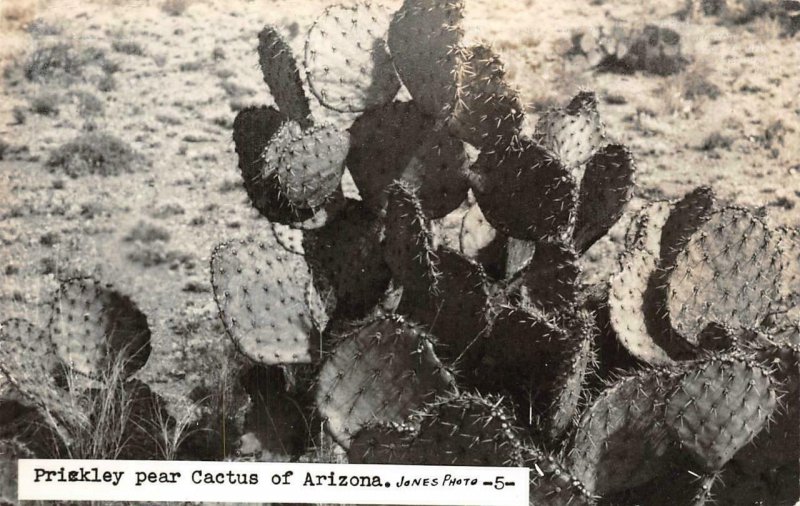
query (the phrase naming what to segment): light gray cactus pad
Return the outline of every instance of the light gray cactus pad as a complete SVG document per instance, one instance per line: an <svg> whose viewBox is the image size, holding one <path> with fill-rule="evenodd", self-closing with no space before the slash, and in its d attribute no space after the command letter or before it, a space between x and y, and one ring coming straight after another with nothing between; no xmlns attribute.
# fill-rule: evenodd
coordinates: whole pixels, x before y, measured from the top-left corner
<svg viewBox="0 0 800 506"><path fill-rule="evenodd" d="M246 240L232 241L218 245L213 252L211 261L212 283L221 318L230 337L242 352L253 360L266 364L295 363L311 362L317 349L314 337L320 324L319 315L324 313L322 301L313 286L311 274L304 260L301 256L286 251L275 242L258 242L251 238Z"/></svg>
<svg viewBox="0 0 800 506"><path fill-rule="evenodd" d="M391 14L384 6L366 1L351 5L339 4L328 7L317 19L308 34L305 47L305 65L310 89L323 105L337 111L350 112L359 112L391 101L397 93L401 85L387 50L385 41Z"/></svg>
<svg viewBox="0 0 800 506"><path fill-rule="evenodd" d="M727 208L713 214L691 237L683 250L677 257L675 266L669 275L667 294L667 306L672 327L691 343L696 343L698 334L711 322L723 323L732 328L752 328L758 326L767 314L778 293L782 265L779 251L772 247L771 233L764 224L747 210L736 208Z"/></svg>

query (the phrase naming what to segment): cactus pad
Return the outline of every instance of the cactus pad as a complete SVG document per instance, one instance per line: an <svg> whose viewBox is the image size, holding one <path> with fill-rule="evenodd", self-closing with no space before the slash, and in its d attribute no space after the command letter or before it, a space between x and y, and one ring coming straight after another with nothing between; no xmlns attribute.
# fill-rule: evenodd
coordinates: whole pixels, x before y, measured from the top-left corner
<svg viewBox="0 0 800 506"><path fill-rule="evenodd" d="M536 240L561 239L568 234L572 226L572 212L577 202L577 189L575 179L570 172L542 148L531 141L522 139L518 150L501 153L481 153L473 172L472 188L483 213L495 228L517 239Z"/></svg>
<svg viewBox="0 0 800 506"><path fill-rule="evenodd" d="M670 215L672 207L668 201L657 201L648 204L638 212L631 222L626 232L625 239L625 245L627 250L632 250L641 249L651 254L657 258L661 248L661 240L663 228Z"/></svg>
<svg viewBox="0 0 800 506"><path fill-rule="evenodd" d="M57 387L53 377L59 363L53 346L41 330L24 320L15 318L4 321L0 327L0 370L21 394L36 405L66 421L86 421L82 411L73 401L73 398Z"/></svg>
<svg viewBox="0 0 800 506"><path fill-rule="evenodd" d="M417 455L416 464L433 465L496 466L520 466L522 457L522 444L518 434L519 430L514 427L514 417L502 403L502 398L489 396L483 397L473 394L462 393L448 396L434 403L421 418L419 431L413 443L412 449Z"/></svg>
<svg viewBox="0 0 800 506"><path fill-rule="evenodd" d="M455 50L460 47L463 34L460 24L463 18L463 3L459 0L405 0L401 8L395 14L390 24L388 35L388 45L396 69L403 83L420 107L426 114L439 118L446 117L452 110L457 94L457 86L456 77L462 55L461 51Z"/></svg>
<svg viewBox="0 0 800 506"><path fill-rule="evenodd" d="M660 246L661 266L665 269L671 269L674 265L676 259L694 232L710 217L715 205L715 197L713 189L707 186L701 186L687 194L673 206L672 210L662 229Z"/></svg>
<svg viewBox="0 0 800 506"><path fill-rule="evenodd" d="M314 289L310 272L302 257L285 251L276 244L259 243L251 239L222 243L215 248L211 260L212 284L221 319L230 337L242 352L255 361L267 364L310 362L316 349L313 339L317 330L316 314L322 313L322 301Z"/></svg>
<svg viewBox="0 0 800 506"><path fill-rule="evenodd" d="M310 89L323 105L337 111L356 112L380 105L392 100L400 88L400 83L387 50L385 41L391 14L382 6L369 2L359 2L352 5L334 5L327 8L317 19L308 33L305 48L305 65Z"/></svg>
<svg viewBox="0 0 800 506"><path fill-rule="evenodd" d="M579 168L588 161L594 152L604 141L604 126L601 121L597 109L597 96L592 92L581 92L573 98L565 108L556 108L549 111L538 120L534 137L540 144L555 154L564 166L574 171L577 180L581 180Z"/></svg>
<svg viewBox="0 0 800 506"><path fill-rule="evenodd" d="M342 339L325 362L320 372L316 394L317 409L324 419L326 429L340 445L348 448L352 437L365 426L378 422L400 422L413 411L450 387L452 378L435 355L432 342L422 330L398 317L379 317L357 329Z"/></svg>
<svg viewBox="0 0 800 506"><path fill-rule="evenodd" d="M415 321L425 325L437 339L436 350L441 357L454 360L482 333L487 325L485 310L489 296L486 275L480 265L447 248L439 248L436 253L435 266L438 274L434 286L424 286L410 285L405 288L398 310L401 314L406 314Z"/></svg>
<svg viewBox="0 0 800 506"><path fill-rule="evenodd" d="M778 384L780 393L779 406L774 412L774 420L763 430L756 435L752 442L741 449L733 458L748 472L759 474L763 469L771 469L782 465L798 463L798 450L800 446L800 408L800 346L786 344L757 346L752 352L756 361L764 367L770 368L774 382Z"/></svg>
<svg viewBox="0 0 800 506"><path fill-rule="evenodd" d="M671 452L673 445L663 418L665 397L673 382L665 373L658 371L649 371L622 379L604 391L582 415L568 451L565 465L586 487L590 493L602 495L643 484L666 470L672 457Z"/></svg>
<svg viewBox="0 0 800 506"><path fill-rule="evenodd" d="M525 467L531 468L530 475L529 501L532 505L567 506L587 506L595 503L594 499L579 480L570 473L556 457L537 453L527 457Z"/></svg>
<svg viewBox="0 0 800 506"><path fill-rule="evenodd" d="M533 255L516 275L525 304L546 312L554 312L560 309L568 310L576 304L579 291L579 277L581 273L577 252L570 246L556 242L542 241L536 243ZM516 284L512 279L511 284Z"/></svg>
<svg viewBox="0 0 800 506"><path fill-rule="evenodd" d="M282 126L271 140L264 153L264 165L262 169L262 178L267 179L275 175L279 183L282 194L293 207L307 209L319 207L339 188L344 167L344 162L349 145L348 135L332 125L316 126L300 131L295 123L287 122Z"/></svg>
<svg viewBox="0 0 800 506"><path fill-rule="evenodd" d="M608 231L622 215L624 208L633 195L635 166L630 151L622 145L613 144L601 148L588 160L580 188L580 196L573 239L576 250L580 252L585 251Z"/></svg>
<svg viewBox="0 0 800 506"><path fill-rule="evenodd" d="M505 69L498 55L487 45L478 45L465 50L457 71L459 76L456 102L448 124L450 131L459 138L482 150L490 150L498 146L508 146L520 131L524 117L524 109L517 93L505 80Z"/></svg>
<svg viewBox="0 0 800 506"><path fill-rule="evenodd" d="M644 250L633 250L623 254L620 261L621 270L610 278L609 299L608 304L611 324L620 342L631 355L647 363L654 365L668 365L674 363L669 355L654 339L648 328L647 315L658 317L659 308L654 306L652 297L647 296L651 279L657 269L657 258L651 253Z"/></svg>
<svg viewBox="0 0 800 506"><path fill-rule="evenodd" d="M281 127L285 119L282 113L271 107L250 107L239 112L234 120L233 135L240 170L246 192L254 208L271 221L282 223L307 220L313 214L311 210L293 208L282 194L276 176L265 177L262 171L264 162L262 156L270 141Z"/></svg>
<svg viewBox="0 0 800 506"><path fill-rule="evenodd" d="M459 207L467 196L468 184L465 174L467 159L462 142L450 136L443 130L428 132L428 137L417 150L402 175L403 179L410 182L417 190L423 212L431 219L441 218Z"/></svg>
<svg viewBox="0 0 800 506"><path fill-rule="evenodd" d="M150 354L150 331L146 317L130 299L114 290L111 285L104 285L89 277L67 279L62 283L54 298L52 305L53 312L47 330L54 345L56 353L63 362L75 371L95 379L100 378L118 360L128 375L143 367Z"/></svg>
<svg viewBox="0 0 800 506"><path fill-rule="evenodd" d="M665 413L668 426L680 443L692 453L703 467L710 471L719 470L745 445L753 439L766 425L777 404L773 383L767 371L743 360L721 358L709 360L686 372L668 399Z"/></svg>
<svg viewBox="0 0 800 506"><path fill-rule="evenodd" d="M675 267L669 275L667 291L667 305L672 326L690 343L696 343L698 334L711 322L723 323L732 328L750 328L758 326L770 310L771 302L776 299L782 266L779 252L773 248L771 235L764 224L747 211L736 208L726 208L713 214L691 237L683 251L677 257Z"/></svg>
<svg viewBox="0 0 800 506"><path fill-rule="evenodd" d="M422 113L415 102L392 102L381 107L367 111L354 121L350 129L351 144L346 161L347 166L363 200L372 209L379 212L386 204L386 190L393 181L400 178L433 126L433 120Z"/></svg>
<svg viewBox="0 0 800 506"><path fill-rule="evenodd" d="M573 337L562 353L562 359L556 363L555 378L552 382L551 404L546 413L546 436L551 441L557 441L568 429L578 414L578 409L590 364L594 363L594 353L593 344L596 333L596 328L592 315L586 311L577 314L569 327Z"/></svg>
<svg viewBox="0 0 800 506"><path fill-rule="evenodd" d="M380 221L368 211L361 202L351 200L337 216L323 227L305 233L304 248L307 260L312 268L315 277L324 276L331 287L336 300L336 315L346 318L361 318L376 305L386 290L391 277L391 273L384 259L380 241L381 225Z"/></svg>
<svg viewBox="0 0 800 506"><path fill-rule="evenodd" d="M349 464L409 464L414 461L413 440L419 428L407 423L391 423L378 423L370 425L361 430L352 438L348 454Z"/></svg>
<svg viewBox="0 0 800 506"><path fill-rule="evenodd" d="M435 287L438 274L434 260L435 256L428 220L424 215L418 198L408 183L397 182L388 189L389 200L385 217L385 227L384 256L393 276L401 285L411 287Z"/></svg>
<svg viewBox="0 0 800 506"><path fill-rule="evenodd" d="M302 84L299 70L291 49L275 27L267 26L259 34L258 55L264 81L268 86L279 109L286 117L298 123L304 128L312 125L309 103Z"/></svg>

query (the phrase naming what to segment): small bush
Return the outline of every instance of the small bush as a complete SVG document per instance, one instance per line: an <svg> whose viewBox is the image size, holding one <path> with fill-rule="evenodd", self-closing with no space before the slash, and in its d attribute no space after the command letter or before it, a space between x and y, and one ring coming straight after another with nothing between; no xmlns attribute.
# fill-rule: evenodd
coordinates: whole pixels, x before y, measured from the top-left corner
<svg viewBox="0 0 800 506"><path fill-rule="evenodd" d="M116 89L117 83L115 78L109 74L105 74L97 83L97 87L99 91L104 92L108 92L112 91Z"/></svg>
<svg viewBox="0 0 800 506"><path fill-rule="evenodd" d="M184 13L190 4L190 0L165 0L161 5L161 10L172 16L178 16Z"/></svg>
<svg viewBox="0 0 800 506"><path fill-rule="evenodd" d="M93 94L87 91L79 90L71 92L73 100L77 101L78 112L82 118L102 115L105 107L103 101Z"/></svg>
<svg viewBox="0 0 800 506"><path fill-rule="evenodd" d="M143 47L137 42L133 41L114 40L112 43L112 49L117 52L129 55L142 56L145 54Z"/></svg>
<svg viewBox="0 0 800 506"><path fill-rule="evenodd" d="M85 63L82 59L80 54L76 51L72 45L64 43L58 43L37 49L29 56L27 61L24 66L24 74L27 79L31 81L42 81L50 79L60 74L76 77L82 74Z"/></svg>
<svg viewBox="0 0 800 506"><path fill-rule="evenodd" d="M170 234L166 229L140 221L129 233L124 240L129 242L134 241L138 241L144 243L150 243L158 241L162 241L167 242L170 238Z"/></svg>
<svg viewBox="0 0 800 506"><path fill-rule="evenodd" d="M53 172L62 172L72 177L93 174L104 176L112 176L133 171L135 163L139 161L140 157L127 143L111 135L100 132L91 132L82 134L53 151L48 159L47 164Z"/></svg>
<svg viewBox="0 0 800 506"><path fill-rule="evenodd" d="M60 98L58 94L49 92L44 92L33 97L30 101L30 110L36 114L48 116L54 116L58 114Z"/></svg>

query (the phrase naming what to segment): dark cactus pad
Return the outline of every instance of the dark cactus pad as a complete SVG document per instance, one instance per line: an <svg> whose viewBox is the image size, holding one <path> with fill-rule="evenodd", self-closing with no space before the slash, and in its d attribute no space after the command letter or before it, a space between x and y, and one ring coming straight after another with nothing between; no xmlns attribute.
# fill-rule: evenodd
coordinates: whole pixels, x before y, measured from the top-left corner
<svg viewBox="0 0 800 506"><path fill-rule="evenodd" d="M303 89L302 82L296 61L290 48L275 27L267 26L259 34L258 55L264 81L268 86L279 109L286 117L298 123L304 128L312 125L308 100Z"/></svg>
<svg viewBox="0 0 800 506"><path fill-rule="evenodd" d="M317 409L325 421L325 428L341 446L348 448L352 437L364 427L377 422L400 422L413 411L451 387L452 377L435 355L432 342L422 330L398 317L379 317L356 329L337 344L320 371L316 393Z"/></svg>
<svg viewBox="0 0 800 506"><path fill-rule="evenodd" d="M515 238L530 240L562 239L568 235L572 227L573 214L577 201L577 188L575 179L567 169L542 148L531 141L522 139L518 150L499 153L482 153L473 170L472 187L482 212L495 228Z"/></svg>
<svg viewBox="0 0 800 506"><path fill-rule="evenodd" d="M434 123L433 119L424 115L415 102L392 102L364 113L355 120L349 130L351 141L346 163L361 196L365 203L375 211L381 210L386 204L386 191L393 181L400 178L433 127Z"/></svg>
<svg viewBox="0 0 800 506"><path fill-rule="evenodd" d="M303 242L306 259L311 267L318 286L330 286L336 301L336 315L345 318L362 318L378 303L388 287L392 274L384 259L380 238L382 227L380 220L375 216L360 202L350 200L336 218L319 229L307 231Z"/></svg>
<svg viewBox="0 0 800 506"><path fill-rule="evenodd" d="M499 57L491 48L485 45L477 45L465 50L458 69L458 96L448 124L450 131L459 138L482 150L492 150L500 146L507 146L519 135L524 117L524 110L517 91L506 82L504 66Z"/></svg>
<svg viewBox="0 0 800 506"><path fill-rule="evenodd" d="M622 145L613 144L603 147L589 159L580 187L580 197L573 240L577 251L583 252L606 233L621 217L625 207L633 195L635 165L630 151Z"/></svg>
<svg viewBox="0 0 800 506"><path fill-rule="evenodd" d="M390 24L388 35L388 46L396 69L401 80L420 107L427 114L442 119L451 113L457 95L457 71L461 62L462 52L453 50L461 45L462 35L461 23L463 16L463 3L459 0L405 0L400 10L396 12Z"/></svg>

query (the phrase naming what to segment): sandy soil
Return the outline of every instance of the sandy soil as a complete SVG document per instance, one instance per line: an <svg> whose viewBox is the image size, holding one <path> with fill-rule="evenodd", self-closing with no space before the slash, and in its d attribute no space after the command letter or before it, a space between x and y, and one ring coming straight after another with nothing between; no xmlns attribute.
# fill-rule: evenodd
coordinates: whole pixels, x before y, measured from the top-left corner
<svg viewBox="0 0 800 506"><path fill-rule="evenodd" d="M214 382L228 344L217 318L208 275L209 256L214 243L263 229L265 223L250 206L241 186L230 132L237 107L273 102L260 77L255 49L257 31L267 23L279 24L299 49L304 33L326 0L197 1L177 16L164 13L159 2L26 2L16 18L5 16L0 33L1 56L13 79L4 81L0 103L0 137L10 145L0 166L0 269L0 315L43 321L41 302L55 287L57 278L71 272L94 272L130 293L152 322L154 355L139 376L173 398L179 398L201 383ZM564 102L579 89L596 89L610 136L631 146L639 168L636 206L644 199L675 197L699 184L713 184L722 199L745 205L764 206L775 223L800 226L800 42L778 37L777 24L764 18L736 27L718 26L712 17L679 22L672 14L682 6L677 2L601 1L467 0L467 37L493 41L528 106L532 120L549 105ZM595 73L584 62L565 60L563 53L573 30L616 22L659 22L679 30L690 65L682 74L668 77ZM101 91L93 77L66 87L13 80L14 69L35 49L53 41L70 41L78 48L101 48L119 67L114 90ZM106 131L130 143L144 158L138 172L113 177L85 176L73 180L44 166L50 152L88 127ZM45 116L31 111L31 102L44 94L55 94L59 113ZM701 80L719 88L719 97L686 99L683 92ZM79 111L80 91L97 96L104 110L89 117ZM151 227L167 233L158 239L126 240L131 232ZM601 244L589 255L596 260L608 257L611 246ZM142 50L121 51L119 41L133 43ZM21 29L32 20L38 20L35 31ZM1 0L2 9L14 7L12 0Z"/></svg>

